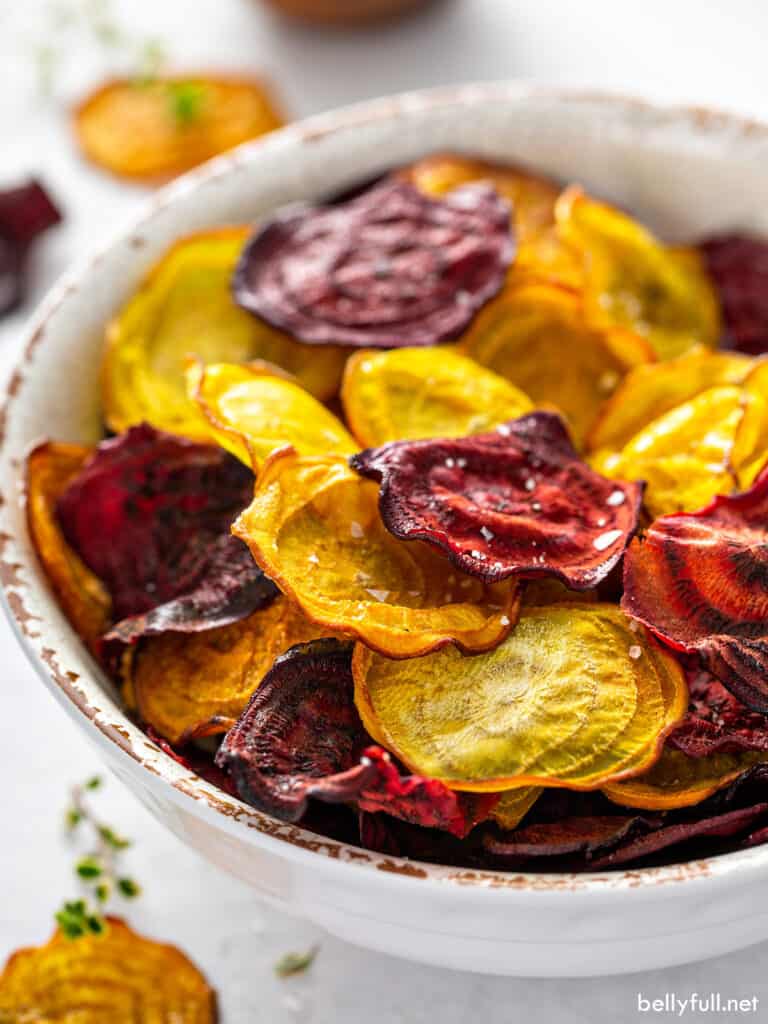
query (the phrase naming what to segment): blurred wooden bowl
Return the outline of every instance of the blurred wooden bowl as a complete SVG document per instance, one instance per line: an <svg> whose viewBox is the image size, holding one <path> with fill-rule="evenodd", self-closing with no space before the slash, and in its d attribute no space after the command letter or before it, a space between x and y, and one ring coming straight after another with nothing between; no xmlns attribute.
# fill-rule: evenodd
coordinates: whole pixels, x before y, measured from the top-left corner
<svg viewBox="0 0 768 1024"><path fill-rule="evenodd" d="M431 0L263 0L268 6L292 17L323 24L350 25L360 24L369 21L390 18L426 5Z"/></svg>

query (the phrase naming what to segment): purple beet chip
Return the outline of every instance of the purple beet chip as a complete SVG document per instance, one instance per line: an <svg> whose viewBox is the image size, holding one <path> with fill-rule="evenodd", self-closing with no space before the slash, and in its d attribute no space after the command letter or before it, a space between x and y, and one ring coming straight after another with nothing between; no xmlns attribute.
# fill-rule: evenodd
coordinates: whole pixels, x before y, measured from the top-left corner
<svg viewBox="0 0 768 1024"><path fill-rule="evenodd" d="M42 185L34 180L24 185L0 192L0 315L10 312L18 306L23 299L27 256L32 243L37 236L61 220L61 215Z"/></svg>
<svg viewBox="0 0 768 1024"><path fill-rule="evenodd" d="M117 623L107 638L131 642L141 635L169 630L190 632L222 625L244 618L276 597L277 588L265 578L244 544L230 534L230 525L250 500L254 483L250 470L220 448L201 444L155 430L145 423L100 444L59 500L58 515L66 540L109 589Z"/></svg>
<svg viewBox="0 0 768 1024"><path fill-rule="evenodd" d="M247 243L232 280L235 299L245 309L304 342L366 347L430 346L459 336L479 309L500 290L515 253L508 204L488 184L467 185L439 199L426 196L407 183L389 178L344 203L325 206L294 205L279 212Z"/></svg>

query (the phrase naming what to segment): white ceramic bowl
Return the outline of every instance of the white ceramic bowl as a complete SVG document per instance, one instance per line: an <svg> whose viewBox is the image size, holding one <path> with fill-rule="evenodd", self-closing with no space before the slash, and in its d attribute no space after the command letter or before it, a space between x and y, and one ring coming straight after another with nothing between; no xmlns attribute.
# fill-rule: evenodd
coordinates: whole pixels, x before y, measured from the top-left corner
<svg viewBox="0 0 768 1024"><path fill-rule="evenodd" d="M67 275L53 290L32 322L20 364L12 378L0 426L0 510L1 574L6 603L22 644L46 684L118 776L159 819L212 862L247 881L261 897L312 920L352 942L405 957L455 968L514 975L585 975L645 969L713 956L768 937L768 846L706 860L654 869L572 876L485 872L408 862L340 844L262 815L195 777L157 749L125 715L113 687L88 654L56 605L30 545L23 510L23 456L32 443L44 438L93 442L99 435L97 374L104 323L170 242L187 232L261 216L283 202L339 190L384 168L437 149L456 149L525 163L626 205L667 237L684 239L725 227L768 231L768 126L702 110L662 108L627 99L508 84L488 84L412 94L361 105L305 121L205 165L156 195L132 230Z"/></svg>

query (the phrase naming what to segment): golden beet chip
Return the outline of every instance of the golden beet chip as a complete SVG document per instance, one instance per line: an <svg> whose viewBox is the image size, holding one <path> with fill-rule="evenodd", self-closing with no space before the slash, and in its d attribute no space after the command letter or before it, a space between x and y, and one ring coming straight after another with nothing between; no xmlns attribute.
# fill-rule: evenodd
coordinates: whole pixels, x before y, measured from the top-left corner
<svg viewBox="0 0 768 1024"><path fill-rule="evenodd" d="M93 653L98 653L100 638L109 626L111 619L111 600L108 592L98 577L92 573L65 540L56 515L57 502L92 453L92 449L83 446L48 442L34 448L27 461L27 515L30 534L38 556L65 615Z"/></svg>
<svg viewBox="0 0 768 1024"><path fill-rule="evenodd" d="M344 350L331 346L313 350L251 316L235 305L230 294L230 278L250 229L237 227L194 234L177 242L153 268L138 291L110 322L102 371L102 402L107 425L117 433L144 420L161 429L206 441L210 435L196 407L187 397L184 376L187 356L193 355L205 362L242 363L259 358L292 373L303 387L321 399L331 398L338 389L345 358Z"/></svg>
<svg viewBox="0 0 768 1024"><path fill-rule="evenodd" d="M233 532L248 544L255 560L312 621L355 638L393 658L410 658L453 642L469 652L492 648L508 633L517 616L518 592L514 581L488 585L448 567L443 557L420 542L403 543L388 534L378 514L378 485L360 478L340 456L299 456L291 451L282 451L267 460L257 481L253 502L234 523Z"/></svg>
<svg viewBox="0 0 768 1024"><path fill-rule="evenodd" d="M693 250L678 250L664 246L649 231L618 209L592 199L577 188L569 188L556 203L556 218L560 236L583 254L586 279L585 295L589 317L597 324L625 327L646 338L659 358L665 359L681 354L697 343L714 347L720 335L719 308L714 289L701 260Z"/></svg>
<svg viewBox="0 0 768 1024"><path fill-rule="evenodd" d="M741 386L724 385L711 388L665 413L636 434L619 453L597 451L590 461L599 473L617 480L645 480L644 504L653 517L681 511L691 511L702 507L718 494L727 494L738 485L732 459L735 438L744 413L745 398Z"/></svg>
<svg viewBox="0 0 768 1024"><path fill-rule="evenodd" d="M744 394L743 413L735 433L730 461L740 489L747 489L752 485L768 461L768 360L762 358L755 361L751 370L744 380L743 389Z"/></svg>
<svg viewBox="0 0 768 1024"><path fill-rule="evenodd" d="M191 635L168 633L146 639L135 654L131 679L139 712L142 720L173 744L182 744L191 738L226 732L243 711L251 695L276 658L290 647L329 634L311 622L287 599L279 597L273 604L234 624Z"/></svg>
<svg viewBox="0 0 768 1024"><path fill-rule="evenodd" d="M357 353L348 360L342 386L342 400L347 421L361 447L376 446L392 440L455 437L481 433L532 410L532 404L526 395L501 377L448 347L443 347L437 357L434 352L424 348L403 348L380 352L365 351Z"/></svg>
<svg viewBox="0 0 768 1024"><path fill-rule="evenodd" d="M255 470L276 449L290 444L299 454L354 453L358 446L337 417L294 381L267 364L252 363L245 365L218 363L207 366L195 361L189 368L187 377L189 394L196 402L203 415L212 436L218 443Z"/></svg>
<svg viewBox="0 0 768 1024"><path fill-rule="evenodd" d="M754 360L738 353L713 351L700 346L684 354L666 361L639 366L631 370L606 404L588 439L588 450L618 452L637 434L661 416L713 387L742 384L754 366Z"/></svg>
<svg viewBox="0 0 768 1024"><path fill-rule="evenodd" d="M172 177L238 145L282 126L283 121L264 82L254 79L201 76L173 76L144 81L137 79L117 79L107 82L86 98L75 111L75 129L81 149L92 162L121 177L149 180Z"/></svg>
<svg viewBox="0 0 768 1024"><path fill-rule="evenodd" d="M665 748L659 760L645 774L620 782L615 782L603 787L603 792L614 802L623 806L655 810L665 810L695 805L731 783L752 766L766 760L766 755L751 751L742 751L738 753L718 753L696 758L690 757L681 751L669 748Z"/></svg>
<svg viewBox="0 0 768 1024"><path fill-rule="evenodd" d="M582 300L564 289L548 285L528 285L523 287L509 287L484 308L458 343L461 351L519 388L538 405L553 406L566 418L577 445L581 445L605 400L610 397L629 369L653 359L649 346L640 337L622 329L591 326L585 322Z"/></svg>
<svg viewBox="0 0 768 1024"><path fill-rule="evenodd" d="M525 609L514 631L491 652L468 658L451 648L419 658L395 662L357 646L353 660L357 706L368 732L412 770L459 790L488 791L535 785L589 789L647 770L659 755L664 736L686 711L687 690L681 668L641 630L634 632L620 609L607 604L565 605Z"/></svg>
<svg viewBox="0 0 768 1024"><path fill-rule="evenodd" d="M109 917L105 933L69 940L58 930L44 946L19 950L10 957L0 978L0 1020L9 1024L71 1024L150 1024L215 1024L217 1017L215 992L192 961L175 947L144 938L118 918Z"/></svg>
<svg viewBox="0 0 768 1024"><path fill-rule="evenodd" d="M536 802L543 791L541 787L521 787L504 791L500 799L491 812L490 816L503 830L511 830L517 827L531 808Z"/></svg>

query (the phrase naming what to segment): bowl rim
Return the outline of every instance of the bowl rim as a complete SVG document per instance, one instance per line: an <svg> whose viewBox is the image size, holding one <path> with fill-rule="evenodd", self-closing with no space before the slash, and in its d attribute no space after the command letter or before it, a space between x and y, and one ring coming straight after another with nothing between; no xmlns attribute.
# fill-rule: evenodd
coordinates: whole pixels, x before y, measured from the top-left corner
<svg viewBox="0 0 768 1024"><path fill-rule="evenodd" d="M0 533L0 589L4 611L31 665L72 716L146 781L200 818L254 845L265 845L280 856L318 868L320 853L323 869L348 876L347 864L365 869L380 881L397 887L417 881L467 895L493 891L492 898L529 896L538 901L576 892L636 894L658 892L670 883L721 885L738 874L740 883L764 875L768 863L768 844L700 860L622 871L548 874L453 867L381 854L319 835L261 813L186 770L145 735L122 710L119 723L106 723L73 680L57 666L55 651L39 651L34 643L41 635L30 627L23 596L44 586L41 569L32 556L33 572L28 580L18 577L18 551L7 552L21 534ZM6 428L17 406L24 371L49 321L74 293L82 289L105 255L141 232L161 211L197 190L202 184L224 177L255 161L263 151L286 146L293 148L368 123L452 106L466 109L487 102L522 103L537 99L553 102L595 104L625 118L637 118L654 126L683 121L694 134L727 132L763 145L768 143L768 123L707 107L658 103L611 91L571 89L521 81L503 81L460 84L405 92L352 104L301 120L215 158L176 179L146 199L137 215L82 257L57 280L22 329L21 355L14 361L0 409L0 461L10 461ZM23 463L11 470L23 498Z"/></svg>

